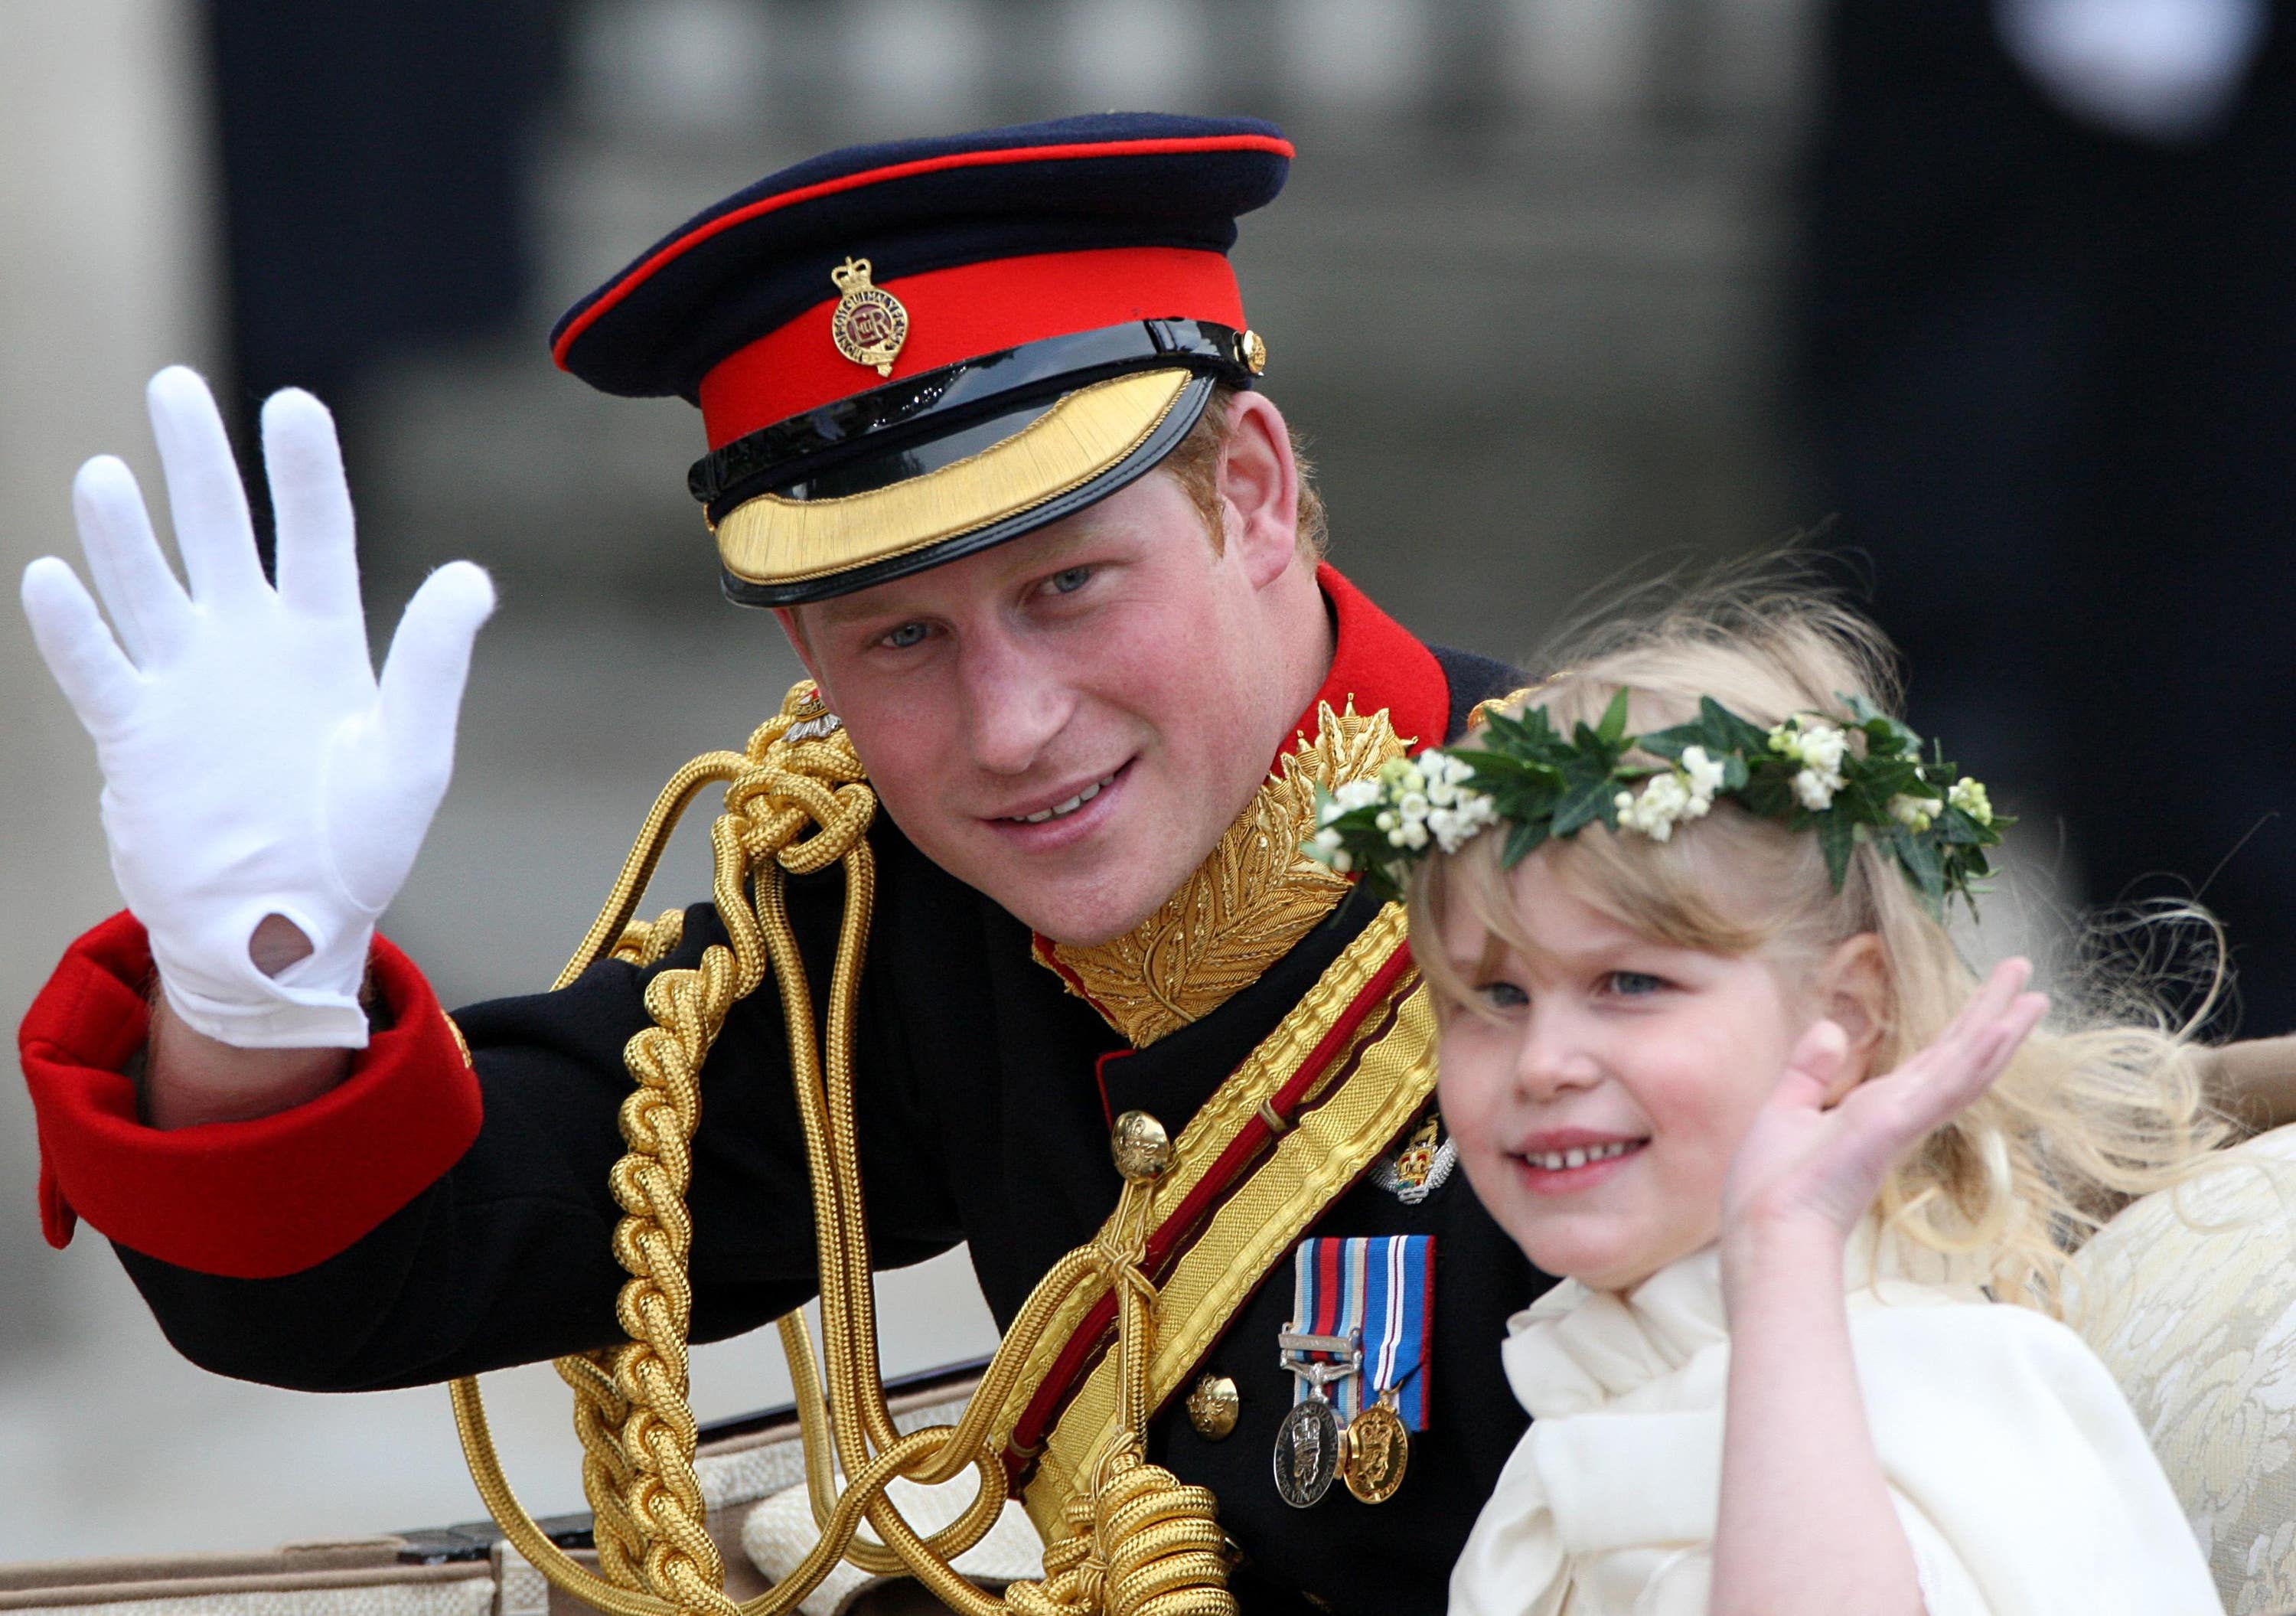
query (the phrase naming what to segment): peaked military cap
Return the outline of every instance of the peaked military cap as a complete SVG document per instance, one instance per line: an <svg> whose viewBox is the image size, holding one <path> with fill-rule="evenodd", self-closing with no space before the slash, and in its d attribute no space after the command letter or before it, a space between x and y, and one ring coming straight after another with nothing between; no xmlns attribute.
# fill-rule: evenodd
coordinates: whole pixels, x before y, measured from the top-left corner
<svg viewBox="0 0 2296 1616"><path fill-rule="evenodd" d="M567 312L551 336L560 366L611 394L683 397L701 408L710 450L688 477L716 537L728 595L745 603L784 606L847 593L972 554L1084 508L1147 472L1187 434L1218 381L1248 387L1265 360L1226 258L1239 214L1269 202L1282 187L1292 148L1270 123L1153 114L1109 114L838 151L777 172L689 220Z"/></svg>

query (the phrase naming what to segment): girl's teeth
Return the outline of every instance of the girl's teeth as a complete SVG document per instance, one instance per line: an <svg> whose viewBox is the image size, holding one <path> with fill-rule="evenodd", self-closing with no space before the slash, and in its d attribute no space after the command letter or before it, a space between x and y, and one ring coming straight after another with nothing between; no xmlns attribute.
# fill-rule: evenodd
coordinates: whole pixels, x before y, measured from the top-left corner
<svg viewBox="0 0 2296 1616"><path fill-rule="evenodd" d="M1021 817L1019 823L1036 824L1072 813L1098 795L1103 788L1112 783L1113 775L1095 782L1070 799L1050 808Z"/></svg>
<svg viewBox="0 0 2296 1616"><path fill-rule="evenodd" d="M1619 1141L1593 1147L1574 1148L1566 1152L1546 1153L1528 1158L1535 1165L1546 1170L1554 1171L1568 1170L1622 1155L1632 1146L1632 1141Z"/></svg>

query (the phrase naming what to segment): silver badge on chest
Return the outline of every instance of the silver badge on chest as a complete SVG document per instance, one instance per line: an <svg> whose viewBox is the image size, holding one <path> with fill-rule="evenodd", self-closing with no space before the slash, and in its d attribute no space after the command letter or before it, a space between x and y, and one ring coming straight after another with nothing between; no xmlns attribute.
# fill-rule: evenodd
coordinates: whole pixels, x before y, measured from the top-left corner
<svg viewBox="0 0 2296 1616"><path fill-rule="evenodd" d="M1342 1462L1343 1426L1324 1390L1332 1382L1359 1374L1362 1362L1361 1333L1323 1336L1289 1329L1279 1334L1279 1357L1283 1366L1307 1384L1308 1395L1294 1403L1279 1425L1273 1461L1275 1483L1280 1497L1292 1507L1304 1509L1318 1504L1329 1490Z"/></svg>
<svg viewBox="0 0 2296 1616"><path fill-rule="evenodd" d="M1320 1392L1292 1407L1280 1424L1274 1452L1274 1479L1277 1493L1288 1505L1304 1510L1318 1503L1329 1490L1337 1471L1341 1431L1334 1411Z"/></svg>

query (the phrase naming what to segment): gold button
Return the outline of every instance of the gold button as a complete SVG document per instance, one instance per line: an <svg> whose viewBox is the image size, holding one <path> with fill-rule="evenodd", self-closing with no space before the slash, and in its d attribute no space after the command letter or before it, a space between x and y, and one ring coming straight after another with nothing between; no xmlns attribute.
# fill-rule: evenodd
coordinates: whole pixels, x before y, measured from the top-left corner
<svg viewBox="0 0 2296 1616"><path fill-rule="evenodd" d="M1238 339L1239 357L1247 370L1255 376L1264 373L1267 358L1267 345L1259 334L1254 331L1247 330Z"/></svg>
<svg viewBox="0 0 2296 1616"><path fill-rule="evenodd" d="M1170 1167L1174 1150L1164 1127L1155 1117L1143 1111L1128 1111L1117 1117L1111 1136L1111 1153L1116 1168L1128 1181L1136 1182L1157 1178Z"/></svg>
<svg viewBox="0 0 2296 1616"><path fill-rule="evenodd" d="M1209 1440L1220 1440L1233 1432L1240 1418L1241 1397L1235 1383L1231 1377L1206 1373L1199 1379L1185 1402L1188 1415L1195 1430Z"/></svg>

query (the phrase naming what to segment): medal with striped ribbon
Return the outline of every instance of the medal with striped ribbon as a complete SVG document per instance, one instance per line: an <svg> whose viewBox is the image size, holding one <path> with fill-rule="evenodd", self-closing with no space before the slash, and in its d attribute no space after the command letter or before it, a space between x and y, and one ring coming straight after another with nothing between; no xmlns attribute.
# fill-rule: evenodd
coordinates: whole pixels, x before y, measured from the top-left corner
<svg viewBox="0 0 2296 1616"><path fill-rule="evenodd" d="M1365 1503L1382 1502L1400 1486L1408 1453L1408 1432L1427 1429L1434 1243L1430 1235L1317 1238L1303 1242L1296 1250L1293 1322L1279 1337L1280 1359L1296 1378L1294 1407L1280 1431L1275 1459L1279 1492L1301 1508L1319 1500L1334 1473ZM1338 1440L1331 1468L1302 1464L1306 1446L1320 1449Z"/></svg>

